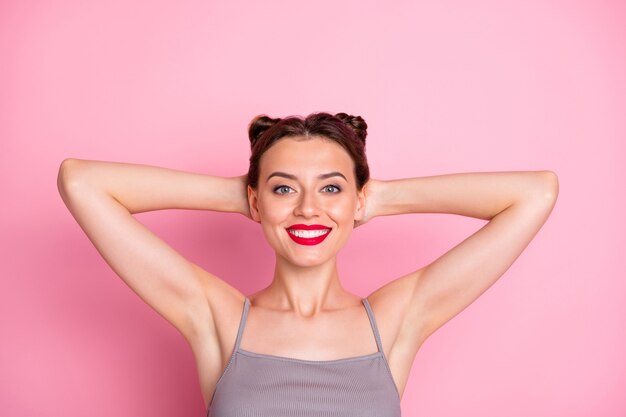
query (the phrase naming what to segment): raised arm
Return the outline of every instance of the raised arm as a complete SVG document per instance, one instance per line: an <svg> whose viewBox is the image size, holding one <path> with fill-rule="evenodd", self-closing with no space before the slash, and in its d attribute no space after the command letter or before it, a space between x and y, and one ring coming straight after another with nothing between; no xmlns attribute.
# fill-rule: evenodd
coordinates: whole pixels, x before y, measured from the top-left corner
<svg viewBox="0 0 626 417"><path fill-rule="evenodd" d="M397 349L404 352L408 361L427 337L469 305L498 280L527 246L547 219L555 204L558 193L558 179L553 171L464 173L385 181L371 180L365 187L367 217L408 213L450 213L488 220L487 224L427 266L389 283L371 295L372 302L380 304L380 311L395 311L396 317L390 320L401 321L400 329L392 338L399 343Z"/></svg>
<svg viewBox="0 0 626 417"><path fill-rule="evenodd" d="M223 178L145 165L76 159L65 159L60 166L57 183L61 197L75 219L107 263L135 293L172 324L189 340L194 334L196 322L201 321L203 326L213 322L210 309L210 298L219 294L236 294L234 288L188 261L142 224L131 214L142 212L172 208L206 210L239 213L249 217L244 177Z"/></svg>

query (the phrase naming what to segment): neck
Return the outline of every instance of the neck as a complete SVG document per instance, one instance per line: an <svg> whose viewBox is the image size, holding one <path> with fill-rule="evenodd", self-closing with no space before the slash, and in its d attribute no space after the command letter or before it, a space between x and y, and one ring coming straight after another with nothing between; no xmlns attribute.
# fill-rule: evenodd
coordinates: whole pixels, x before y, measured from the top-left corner
<svg viewBox="0 0 626 417"><path fill-rule="evenodd" d="M267 289L267 294L279 308L292 311L296 314L305 317L311 317L323 310L337 308L348 293L344 290L339 279L335 257L325 263L311 267L304 267L295 265L277 257L273 281Z"/></svg>

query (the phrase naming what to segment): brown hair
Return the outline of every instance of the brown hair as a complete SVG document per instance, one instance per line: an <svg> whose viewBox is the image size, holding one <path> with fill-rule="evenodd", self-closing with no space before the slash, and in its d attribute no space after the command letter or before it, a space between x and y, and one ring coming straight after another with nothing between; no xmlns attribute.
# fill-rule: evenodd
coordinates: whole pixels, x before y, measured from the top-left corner
<svg viewBox="0 0 626 417"><path fill-rule="evenodd" d="M256 116L251 122L248 129L248 133L251 145L251 154L247 182L252 188L257 189L261 157L272 145L282 138L299 136L310 137L321 137L332 140L344 148L351 157L355 166L355 175L357 182L357 190L362 190L363 186L369 179L369 169L365 152L365 141L367 134L367 125L362 117L349 115L345 113L331 114L323 112L309 114L306 118L298 116L291 116L284 118L271 118L265 115Z"/></svg>

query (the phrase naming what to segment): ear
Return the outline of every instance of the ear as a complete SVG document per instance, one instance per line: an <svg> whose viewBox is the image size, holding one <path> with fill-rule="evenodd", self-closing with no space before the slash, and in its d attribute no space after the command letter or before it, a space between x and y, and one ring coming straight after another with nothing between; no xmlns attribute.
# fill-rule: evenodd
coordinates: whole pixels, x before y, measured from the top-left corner
<svg viewBox="0 0 626 417"><path fill-rule="evenodd" d="M249 184L247 188L248 201L251 217L256 222L260 223L260 216L258 208L258 201L257 190L253 189Z"/></svg>
<svg viewBox="0 0 626 417"><path fill-rule="evenodd" d="M355 213L355 221L360 221L365 217L366 201L365 189L364 187L361 191L357 191L357 205Z"/></svg>

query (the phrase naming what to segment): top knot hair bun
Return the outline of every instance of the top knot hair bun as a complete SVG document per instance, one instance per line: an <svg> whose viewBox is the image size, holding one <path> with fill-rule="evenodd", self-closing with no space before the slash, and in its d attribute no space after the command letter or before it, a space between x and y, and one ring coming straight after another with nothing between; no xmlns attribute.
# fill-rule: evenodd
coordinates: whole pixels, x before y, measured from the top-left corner
<svg viewBox="0 0 626 417"><path fill-rule="evenodd" d="M272 118L266 115L257 115L251 122L248 128L248 132L251 148L250 164L248 174L248 185L256 189L258 181L261 157L272 145L282 138L299 137L306 139L317 137L325 138L335 142L346 150L355 164L355 176L357 180L357 188L359 192L369 179L369 170L365 154L365 141L367 134L367 125L363 117L350 115L343 113L332 114L324 112L316 112L305 117L297 116L291 116L283 118Z"/></svg>
<svg viewBox="0 0 626 417"><path fill-rule="evenodd" d="M249 126L248 133L252 148L262 134L281 120L280 118L271 118L266 115L259 115L254 118L251 122Z"/></svg>
<svg viewBox="0 0 626 417"><path fill-rule="evenodd" d="M364 119L360 116L355 116L344 113L337 113L335 116L349 126L355 133L358 139L364 143L367 136L367 124Z"/></svg>

